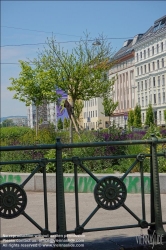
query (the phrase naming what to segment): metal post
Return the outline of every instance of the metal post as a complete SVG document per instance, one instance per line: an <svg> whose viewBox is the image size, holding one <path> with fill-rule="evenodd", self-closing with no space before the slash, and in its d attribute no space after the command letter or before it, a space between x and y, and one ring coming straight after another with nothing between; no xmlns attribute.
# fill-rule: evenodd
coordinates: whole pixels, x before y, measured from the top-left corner
<svg viewBox="0 0 166 250"><path fill-rule="evenodd" d="M150 156L151 154L150 161L150 181L151 179L150 187L151 185L150 191L151 189L150 193L151 191L150 196L150 203L151 219L151 223L154 223L155 221L155 215L154 200L154 195L153 180L153 170L152 155L152 145L150 145ZM156 230L156 226L155 225L151 225L149 229L148 230L148 234L154 234L155 230Z"/></svg>
<svg viewBox="0 0 166 250"><path fill-rule="evenodd" d="M158 170L157 153L157 139L153 133L152 138L152 162L153 170L152 168L153 176L153 181L154 199L154 212L155 216L156 234L159 235L166 235L166 234L163 227L162 220L162 212L161 205L160 190L159 175Z"/></svg>
<svg viewBox="0 0 166 250"><path fill-rule="evenodd" d="M64 187L63 176L62 157L62 145L60 141L60 138L57 138L56 141L56 214L57 228L57 232L58 236L57 237L59 246L61 244L65 245L67 241L63 242L64 241L62 240L67 238L66 234L66 221L65 204ZM61 239L61 243L60 241ZM62 248L63 250L63 247Z"/></svg>

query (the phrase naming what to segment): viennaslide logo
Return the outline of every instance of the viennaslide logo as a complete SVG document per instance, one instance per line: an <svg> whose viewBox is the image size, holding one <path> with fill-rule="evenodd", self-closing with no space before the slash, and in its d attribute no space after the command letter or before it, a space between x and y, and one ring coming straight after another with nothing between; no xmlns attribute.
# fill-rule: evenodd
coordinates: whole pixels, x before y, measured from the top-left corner
<svg viewBox="0 0 166 250"><path fill-rule="evenodd" d="M162 242L163 235L157 235L155 230L153 233L154 234L143 234L142 230L141 229L141 234L137 236L136 235L136 240L137 244L142 245L151 245L153 250L154 246L159 245L163 245L163 240Z"/></svg>

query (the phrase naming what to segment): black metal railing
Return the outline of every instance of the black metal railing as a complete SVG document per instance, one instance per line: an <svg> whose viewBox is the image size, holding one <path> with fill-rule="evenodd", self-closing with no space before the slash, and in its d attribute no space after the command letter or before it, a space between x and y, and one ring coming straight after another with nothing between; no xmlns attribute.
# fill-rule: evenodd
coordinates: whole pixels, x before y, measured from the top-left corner
<svg viewBox="0 0 166 250"><path fill-rule="evenodd" d="M54 235L58 235L58 239L65 239L67 234L74 234L78 235L84 232L89 232L122 229L139 227L142 228L147 228L149 234L154 234L154 230L157 235L162 235L166 236L163 225L166 224L162 219L160 189L158 165L158 157L166 157L166 152L164 151L157 154L157 144L166 144L166 139L162 139L158 140L153 134L151 139L147 140L119 141L111 141L103 142L62 144L59 137L54 145L18 146L11 146L1 147L1 151L14 151L21 150L44 149L55 149L55 159L50 159L11 161L1 162L0 165L3 166L9 164L17 164L36 163L36 166L32 172L20 185L11 182L7 182L0 185L0 194L1 198L0 209L0 216L5 219L11 219L21 215L28 219L35 227L39 229L40 234L49 236ZM115 146L119 145L123 146L128 145L138 145L143 144L149 145L150 150L149 154L140 153L136 155L116 155L88 157L78 157L74 156L67 159L62 157L62 153L64 149L68 148L72 149L75 148L96 147ZM27 203L27 196L24 187L27 183L40 169L43 174L44 213L45 223L45 227L43 228L30 217L25 211ZM88 174L96 183L94 190L94 197L96 202L96 206L86 219L81 224L79 213L78 171L78 167ZM116 226L112 227L90 228L86 228L87 224L98 211L99 209L114 210L119 209L118 208L123 207L136 220L135 224ZM98 160L126 159L127 158L132 158L133 162L126 172L119 178L109 175L101 179L97 178L84 163L87 161ZM70 162L73 164L75 195L75 207L76 227L71 230L67 230L66 221L66 213L64 191L64 180L63 163ZM127 196L127 190L124 181L127 176L138 163L140 168L141 188L142 216L138 217L125 203ZM47 189L47 180L46 167L48 162L54 162L56 166L56 227L55 232L50 232L48 224L48 212ZM146 158L150 158L150 169L151 189L150 191L151 209L150 208L151 218L149 222L146 220L145 201L144 172L144 161ZM30 237L36 236L34 234L29 235L24 235L23 238ZM1 237L1 240L9 238L7 237ZM20 235L13 238L22 238Z"/></svg>

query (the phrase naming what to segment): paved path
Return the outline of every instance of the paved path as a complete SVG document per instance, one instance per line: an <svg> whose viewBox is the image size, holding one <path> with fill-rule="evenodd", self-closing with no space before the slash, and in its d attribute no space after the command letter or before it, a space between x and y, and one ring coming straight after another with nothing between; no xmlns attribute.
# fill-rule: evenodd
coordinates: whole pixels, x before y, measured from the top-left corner
<svg viewBox="0 0 166 250"><path fill-rule="evenodd" d="M84 247L79 246L71 249L78 249L82 248L84 250L92 249L97 250L101 249L105 250L136 249L153 249L151 248L143 248L142 244L137 244L136 235L138 240L141 233L142 234L147 235L147 229L134 228L124 229L112 230L84 233L83 237L70 236L73 241L76 239L85 241L78 244L84 244ZM137 221L122 207L118 209L110 211L100 209L88 223L84 228L95 228L119 226L124 225L137 224ZM1 235L37 234L40 234L39 230L28 221L23 215L11 220L1 219ZM44 228L44 210L43 193L37 192L27 192L28 202L25 212L35 220L40 226ZM45 238L45 247L42 245L44 244L43 239L35 238L35 242L5 242L1 243L1 250L16 249L26 249L33 248L34 250L43 248L47 249L53 249L49 242ZM92 193L79 193L80 224L83 223L88 216L94 209L97 206ZM67 230L75 230L75 210L74 193L65 195L66 208ZM49 229L52 233L56 231L56 198L55 193L48 193L48 207ZM139 217L141 218L141 194L128 194L125 204ZM146 212L146 220L150 222L150 196L145 194ZM161 195L162 203L162 211L163 221L166 221L166 195ZM153 248L154 249L166 249L166 246L158 246L158 248ZM54 238L50 239L54 242ZM164 226L164 227L166 231L166 226Z"/></svg>

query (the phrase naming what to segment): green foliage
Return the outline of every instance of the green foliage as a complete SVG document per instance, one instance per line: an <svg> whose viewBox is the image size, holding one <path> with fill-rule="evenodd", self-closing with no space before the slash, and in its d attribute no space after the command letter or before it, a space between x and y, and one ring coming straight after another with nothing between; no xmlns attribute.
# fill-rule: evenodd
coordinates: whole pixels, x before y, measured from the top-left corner
<svg viewBox="0 0 166 250"><path fill-rule="evenodd" d="M56 132L54 128L44 129L39 130L38 136L36 137L35 131L32 129L24 127L15 127L11 128L2 128L1 141L3 145L24 145L47 144L55 144L57 137L61 137L62 143L68 143L69 139L68 134L69 133L64 131L60 132ZM78 148L68 149L64 149L62 155L64 159L70 158L70 160L73 156L77 156L81 158L88 157L116 155L130 155L136 155L140 153L150 153L150 149L149 145L140 145L119 146L93 147ZM96 160L82 161L83 165L91 171L95 173L102 173L125 172L133 163L135 159L133 158L129 159L101 160ZM40 159L42 158L55 159L56 149L46 150L37 150L33 150L13 151L5 152L1 152L1 162L5 161L24 160ZM87 131L81 133L79 138L78 133L74 133L74 142L77 143L83 142L88 143L94 142L120 140L124 140L128 139L127 135L121 135L119 131L115 129L110 129L110 133L108 135L108 130L102 131L98 134L97 132ZM28 164L14 165L5 165L1 167L1 171L20 172L32 172L36 166L36 164ZM64 161L63 164L64 172L69 173L73 173L74 168L73 163L68 161ZM164 157L158 157L159 171L162 172L166 172L166 162ZM55 162L49 162L46 167L47 173L55 173ZM145 139L149 138L150 134L154 132L156 136L158 136L159 128L151 125L151 130L149 129ZM148 157L144 161L144 171L148 172L150 164ZM131 172L139 172L139 164L137 164ZM162 145L158 145L157 150L159 152L163 152ZM78 172L84 172L79 166L78 168ZM37 172L41 172L41 168L40 170ZM129 136L132 134L130 132Z"/></svg>
<svg viewBox="0 0 166 250"><path fill-rule="evenodd" d="M144 139L150 139L151 138L151 134L154 134L157 138L161 139L162 136L160 132L160 128L156 126L156 125L151 123L149 128L148 128L147 132L143 138Z"/></svg>
<svg viewBox="0 0 166 250"><path fill-rule="evenodd" d="M10 144L14 145L19 143L17 142L21 140L19 139L24 135L31 131L31 129L27 127L5 127L1 128L0 138L1 142L1 145L12 145Z"/></svg>
<svg viewBox="0 0 166 250"><path fill-rule="evenodd" d="M2 122L2 126L0 127L11 127L15 126L15 125L12 119L7 119Z"/></svg>
<svg viewBox="0 0 166 250"><path fill-rule="evenodd" d="M76 100L74 107L74 116L78 124L80 117L83 107L83 102L79 100Z"/></svg>
<svg viewBox="0 0 166 250"><path fill-rule="evenodd" d="M162 111L164 112L164 120L166 124L166 110Z"/></svg>
<svg viewBox="0 0 166 250"><path fill-rule="evenodd" d="M134 127L134 110L130 110L128 114L128 126L130 129L133 125Z"/></svg>
<svg viewBox="0 0 166 250"><path fill-rule="evenodd" d="M33 61L35 62L39 62L45 70L50 72L49 77L53 80L57 87L68 93L72 101L72 105L75 106L75 102L79 100L88 100L93 97L101 97L107 93L111 90L114 83L114 79L108 79L108 77L104 77L113 64L110 60L112 55L111 50L111 46L104 37L99 35L101 42L101 46L93 46L89 41L89 34L85 34L85 38L81 39L77 44L75 48L73 48L71 53L64 51L64 49L58 45L56 41L53 37L47 40L47 48L44 48L44 50L38 54L38 58Z"/></svg>
<svg viewBox="0 0 166 250"><path fill-rule="evenodd" d="M145 146L140 144L141 145L129 145L126 147L125 154L128 155L138 155L140 153L144 153L145 151ZM131 158L126 158L128 159L121 159L120 164L121 165L115 167L113 168L122 172L126 172L133 163L134 163L135 159ZM150 162L149 158L145 158L143 165L144 166L144 170L145 172L149 172L150 168ZM135 172L139 172L140 170L140 165L138 162L135 167L131 170L131 173Z"/></svg>
<svg viewBox="0 0 166 250"><path fill-rule="evenodd" d="M142 127L141 116L141 107L138 105L137 104L134 110L134 123L133 124L135 128L141 128Z"/></svg>
<svg viewBox="0 0 166 250"><path fill-rule="evenodd" d="M145 124L149 126L151 125L149 124L154 124L154 116L153 109L151 104L149 104L147 109L146 112L146 119Z"/></svg>
<svg viewBox="0 0 166 250"><path fill-rule="evenodd" d="M111 117L111 116L118 105L118 102L113 103L115 102L110 98L108 96L104 96L102 104L104 108L104 112L105 116Z"/></svg>
<svg viewBox="0 0 166 250"><path fill-rule="evenodd" d="M63 123L63 128L67 130L69 128L70 124L70 119L67 119L65 116Z"/></svg>
<svg viewBox="0 0 166 250"><path fill-rule="evenodd" d="M62 118L58 119L57 125L58 129L58 130L62 130L63 128L63 123L61 119Z"/></svg>
<svg viewBox="0 0 166 250"><path fill-rule="evenodd" d="M55 91L55 82L50 76L50 70L43 69L41 65L36 63L35 67L33 68L31 67L29 62L26 62L19 60L21 70L19 76L19 78L10 78L12 86L8 87L7 89L15 92L13 98L23 102L25 102L26 106L30 105L32 101L37 106L41 105L45 99L46 100L52 102L56 101L58 97Z"/></svg>

